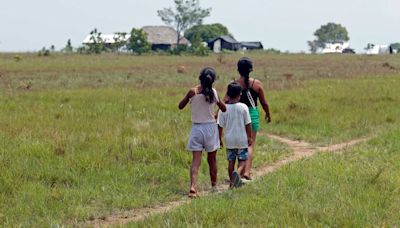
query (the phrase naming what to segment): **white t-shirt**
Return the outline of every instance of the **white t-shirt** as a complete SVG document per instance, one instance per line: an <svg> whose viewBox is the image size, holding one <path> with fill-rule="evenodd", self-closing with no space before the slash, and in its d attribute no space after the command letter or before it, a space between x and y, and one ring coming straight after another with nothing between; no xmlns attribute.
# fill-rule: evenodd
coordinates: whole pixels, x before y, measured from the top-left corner
<svg viewBox="0 0 400 228"><path fill-rule="evenodd" d="M227 108L226 112L219 111L218 116L217 122L219 126L223 128L225 143L226 148L233 149L248 148L248 143L245 125L252 123L251 122L250 116L248 108L245 104L239 102L234 104L226 104L226 108Z"/></svg>

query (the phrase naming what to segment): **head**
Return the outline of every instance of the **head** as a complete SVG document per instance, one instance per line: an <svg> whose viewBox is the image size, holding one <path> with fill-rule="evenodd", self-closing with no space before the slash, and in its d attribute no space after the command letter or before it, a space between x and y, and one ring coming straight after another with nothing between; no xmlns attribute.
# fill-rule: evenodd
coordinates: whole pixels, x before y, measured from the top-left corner
<svg viewBox="0 0 400 228"><path fill-rule="evenodd" d="M227 88L227 95L230 99L234 99L240 97L242 90L242 88L239 83L235 82L233 82L229 84Z"/></svg>
<svg viewBox="0 0 400 228"><path fill-rule="evenodd" d="M210 67L205 67L200 73L199 79L202 87L202 94L204 94L206 98L206 101L213 103L215 98L214 95L215 97L213 90L212 91L212 86L216 78L216 73L214 69Z"/></svg>
<svg viewBox="0 0 400 228"><path fill-rule="evenodd" d="M242 78L243 77L245 80L246 86L248 89L249 85L249 76L251 71L252 73L253 68L253 64L251 60L247 57L243 57L238 61L237 65L238 71Z"/></svg>

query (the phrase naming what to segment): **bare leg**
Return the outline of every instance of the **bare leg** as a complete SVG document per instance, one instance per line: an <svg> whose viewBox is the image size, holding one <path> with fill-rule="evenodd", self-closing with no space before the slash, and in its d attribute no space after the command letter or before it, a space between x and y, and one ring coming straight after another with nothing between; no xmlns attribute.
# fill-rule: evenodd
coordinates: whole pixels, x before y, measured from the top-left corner
<svg viewBox="0 0 400 228"><path fill-rule="evenodd" d="M235 160L231 160L233 161L228 161L228 173L231 185L233 184L233 178L232 174L234 170L235 162Z"/></svg>
<svg viewBox="0 0 400 228"><path fill-rule="evenodd" d="M192 152L193 156L190 172L191 184L190 188L190 192L196 193L196 185L198 173L199 168L201 163L201 159L202 153L201 151L194 151Z"/></svg>
<svg viewBox="0 0 400 228"><path fill-rule="evenodd" d="M209 166L209 170L211 182L211 184L213 187L216 186L217 182L217 168L216 155L216 151L212 152L209 152L207 158Z"/></svg>
<svg viewBox="0 0 400 228"><path fill-rule="evenodd" d="M238 167L237 171L241 176L242 178L243 176L242 177L243 169L244 171L246 165L246 161L238 161Z"/></svg>
<svg viewBox="0 0 400 228"><path fill-rule="evenodd" d="M248 148L248 160L246 162L245 168L244 168L241 176L246 177L250 177L251 170L252 166L253 156L254 149L256 142L256 138L257 132L253 132L252 130L252 137L253 141L252 145Z"/></svg>

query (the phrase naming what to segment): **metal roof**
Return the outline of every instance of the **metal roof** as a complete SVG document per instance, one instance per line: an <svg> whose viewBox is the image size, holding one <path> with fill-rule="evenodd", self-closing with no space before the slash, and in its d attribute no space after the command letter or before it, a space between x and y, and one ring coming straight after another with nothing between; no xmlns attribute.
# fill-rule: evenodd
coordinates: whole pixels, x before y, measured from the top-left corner
<svg viewBox="0 0 400 228"><path fill-rule="evenodd" d="M119 34L100 34L100 36L99 36L103 43L115 43L117 40L122 41L126 41L130 38L130 34L125 34L127 35L123 36ZM88 35L83 41L82 43L86 44L90 44L95 42L99 42L100 41L97 36L93 35Z"/></svg>

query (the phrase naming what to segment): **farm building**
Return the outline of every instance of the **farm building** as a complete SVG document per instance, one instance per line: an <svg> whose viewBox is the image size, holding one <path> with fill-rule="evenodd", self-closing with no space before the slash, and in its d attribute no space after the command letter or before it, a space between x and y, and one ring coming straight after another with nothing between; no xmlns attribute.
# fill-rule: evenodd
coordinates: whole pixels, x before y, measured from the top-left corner
<svg viewBox="0 0 400 228"><path fill-rule="evenodd" d="M147 34L147 38L148 42L152 45L152 50L168 50L177 46L177 41L178 35L177 31L173 28L169 26L145 26L141 29ZM189 41L184 37L180 37L180 44L188 45Z"/></svg>
<svg viewBox="0 0 400 228"><path fill-rule="evenodd" d="M223 49L231 50L236 51L241 49L241 44L232 37L227 35L225 35L216 38L208 42L208 47L216 53L218 53Z"/></svg>
<svg viewBox="0 0 400 228"><path fill-rule="evenodd" d="M241 48L241 49L252 50L259 49L263 49L263 46L261 42L255 41L257 42L240 42Z"/></svg>
<svg viewBox="0 0 400 228"><path fill-rule="evenodd" d="M393 52L393 50L391 46L387 45L378 45L370 43L368 43L366 49L366 54L370 55L387 54L392 54Z"/></svg>
<svg viewBox="0 0 400 228"><path fill-rule="evenodd" d="M344 50L348 48L349 48L350 44L347 42L338 42L336 43L325 43L325 47L322 49L321 53L325 54L332 53L343 53Z"/></svg>
<svg viewBox="0 0 400 228"><path fill-rule="evenodd" d="M130 34L100 34L97 36L93 35L89 35L84 39L82 43L86 45L89 45L95 43L104 43L106 47L110 47L113 44L117 42L123 41L127 41L130 37Z"/></svg>

